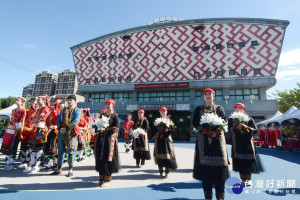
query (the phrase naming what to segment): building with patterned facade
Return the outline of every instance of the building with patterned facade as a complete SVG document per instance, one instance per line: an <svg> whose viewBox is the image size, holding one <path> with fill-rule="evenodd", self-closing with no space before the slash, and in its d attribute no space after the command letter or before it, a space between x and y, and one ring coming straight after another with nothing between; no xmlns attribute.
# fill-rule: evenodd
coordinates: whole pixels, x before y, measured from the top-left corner
<svg viewBox="0 0 300 200"><path fill-rule="evenodd" d="M124 119L125 114L142 108L146 110L147 115L150 120L158 115L158 109L163 105L167 106L172 119L180 128L178 138L185 137L192 133L190 123L192 114L197 105L204 103L200 92L208 86L216 91L215 103L223 106L228 116L233 110L233 106L238 102L244 103L248 112L256 121L260 121L274 114L278 109L277 101L267 99L266 91L277 83L275 77L286 28L290 22L283 20L240 18L217 18L215 19L202 19L175 21L147 25L123 30L98 37L71 47L79 84L78 91L85 96L85 102L79 105L83 107L90 107L93 112L99 112L104 106L103 101L108 98L112 98L117 101L116 110Z"/></svg>

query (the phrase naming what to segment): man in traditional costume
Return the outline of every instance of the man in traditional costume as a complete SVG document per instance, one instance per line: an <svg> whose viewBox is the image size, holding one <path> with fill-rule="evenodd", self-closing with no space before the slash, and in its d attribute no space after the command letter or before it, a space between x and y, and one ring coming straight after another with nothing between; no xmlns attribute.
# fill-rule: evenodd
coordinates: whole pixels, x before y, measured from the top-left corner
<svg viewBox="0 0 300 200"><path fill-rule="evenodd" d="M80 121L80 109L77 108L76 96L75 95L71 95L67 97L67 101L68 107L64 108L60 113L57 119L57 127L59 131L58 144L59 149L58 150L58 169L49 175L56 175L61 174L62 166L64 159L64 154L68 152L68 157L69 171L67 177L72 177L73 175L73 169L75 158L76 151L78 143L77 142L77 138L80 134L80 131L78 125Z"/></svg>

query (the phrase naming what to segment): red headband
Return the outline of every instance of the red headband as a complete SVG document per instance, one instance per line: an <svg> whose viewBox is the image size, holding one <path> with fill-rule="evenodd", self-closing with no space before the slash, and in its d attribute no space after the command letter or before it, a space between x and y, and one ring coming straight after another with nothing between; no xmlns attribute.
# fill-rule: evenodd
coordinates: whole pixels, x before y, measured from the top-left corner
<svg viewBox="0 0 300 200"><path fill-rule="evenodd" d="M144 113L146 112L142 109L141 109L137 112L140 113Z"/></svg>
<svg viewBox="0 0 300 200"><path fill-rule="evenodd" d="M241 103L237 103L234 107L234 109L239 108L243 109L244 111L245 109L245 105Z"/></svg>
<svg viewBox="0 0 300 200"><path fill-rule="evenodd" d="M104 102L105 104L108 103L113 104L113 107L115 107L115 101L113 99L109 99Z"/></svg>
<svg viewBox="0 0 300 200"><path fill-rule="evenodd" d="M43 96L38 96L38 98L43 98L47 101L46 102L47 107L50 107L50 102L48 96L49 95L45 95Z"/></svg>
<svg viewBox="0 0 300 200"><path fill-rule="evenodd" d="M24 101L26 101L26 98L24 97L18 97L18 99L20 99Z"/></svg>
<svg viewBox="0 0 300 200"><path fill-rule="evenodd" d="M99 112L104 113L108 112L107 111L107 109L103 109Z"/></svg>
<svg viewBox="0 0 300 200"><path fill-rule="evenodd" d="M165 107L161 107L159 111L167 111L167 108Z"/></svg>
<svg viewBox="0 0 300 200"><path fill-rule="evenodd" d="M215 94L214 90L210 89L211 88L207 88L202 91L202 96L204 96L205 92L210 92L214 95L212 96L215 96Z"/></svg>

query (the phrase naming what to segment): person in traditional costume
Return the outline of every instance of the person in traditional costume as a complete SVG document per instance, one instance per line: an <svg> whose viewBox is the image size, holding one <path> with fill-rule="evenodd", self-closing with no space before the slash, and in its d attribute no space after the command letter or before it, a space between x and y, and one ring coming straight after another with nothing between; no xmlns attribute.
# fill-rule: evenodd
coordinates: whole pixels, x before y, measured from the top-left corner
<svg viewBox="0 0 300 200"><path fill-rule="evenodd" d="M39 96L37 102L39 106L39 108L33 120L33 127L30 140L30 162L28 168L24 170L24 172L37 173L42 160L42 155L44 147L47 141L48 129L48 127L46 123L48 116L51 114L50 105L49 99L47 95L43 96Z"/></svg>
<svg viewBox="0 0 300 200"><path fill-rule="evenodd" d="M238 121L233 118L235 117L230 117L228 123L228 129L232 134L232 155L233 171L239 172L242 183L240 183L244 186L252 186L251 177L251 173L259 173L263 171L263 168L259 156L258 152L255 147L253 137L258 131L257 127L253 119L247 115L246 116L244 122ZM236 113L245 113L245 109L246 109L245 105L241 103L237 103L234 107Z"/></svg>
<svg viewBox="0 0 300 200"><path fill-rule="evenodd" d="M144 134L134 135L133 142L133 152L134 150L133 156L136 160L136 166L139 167L143 167L145 164L145 160L151 160L150 151L148 140L148 135L147 133L149 129L149 123L146 117L144 116L145 112L142 108L138 112L138 118L134 126L135 128L135 130L136 132L138 128L142 129Z"/></svg>
<svg viewBox="0 0 300 200"><path fill-rule="evenodd" d="M125 153L128 153L130 150L132 139L132 134L134 123L134 121L132 119L132 114L127 114L127 120L124 122L123 127L124 131L125 147L126 150Z"/></svg>
<svg viewBox="0 0 300 200"><path fill-rule="evenodd" d="M90 145L92 152L91 150L91 154L95 154L95 145L97 136L96 131L97 133L97 127L92 125L95 122L100 118L100 114L99 113L95 113L93 118L91 122L91 135Z"/></svg>
<svg viewBox="0 0 300 200"><path fill-rule="evenodd" d="M22 134L25 122L26 114L25 104L26 100L24 97L18 97L15 103L18 107L12 110L11 119L4 133L3 139L1 147L0 152L6 155L7 161L7 163L3 170L9 171L14 169L15 168L14 164L14 160L16 156L18 146L20 139L24 138L23 137Z"/></svg>
<svg viewBox="0 0 300 200"><path fill-rule="evenodd" d="M68 107L66 107L62 110L61 111L57 119L57 127L59 131L58 142L58 166L57 170L51 173L50 175L57 175L61 174L63 161L64 161L64 157L65 153L68 153L68 159L69 171L67 175L67 177L72 177L73 175L73 169L75 158L77 146L78 145L77 138L80 134L80 131L78 125L80 121L80 110L77 106L76 96L75 95L71 95L67 97L67 101Z"/></svg>
<svg viewBox="0 0 300 200"><path fill-rule="evenodd" d="M91 137L92 128L91 127L91 122L92 120L90 116L90 108L85 108L87 109L83 109L83 113L84 119L85 119L87 123L87 127L85 128L87 128L85 136L86 136L85 141L85 147L83 156L83 160L87 158L85 157L92 155L92 150L90 145Z"/></svg>
<svg viewBox="0 0 300 200"><path fill-rule="evenodd" d="M26 111L25 125L24 126L21 141L21 145L20 149L21 153L21 160L22 164L18 167L27 169L28 166L30 161L29 143L33 126L33 122L32 121L34 118L39 107L37 103L35 102L30 106L29 111Z"/></svg>
<svg viewBox="0 0 300 200"><path fill-rule="evenodd" d="M161 116L162 117L157 119L154 121L159 121L158 123L154 122L156 126L155 136L154 155L154 159L156 164L158 165L160 177L163 177L163 168L165 168L165 178L167 178L170 172L170 169L176 170L177 168L177 164L175 156L175 151L174 151L172 135L174 131L174 124L172 120L167 116L167 109L166 107L162 107L159 111Z"/></svg>
<svg viewBox="0 0 300 200"><path fill-rule="evenodd" d="M60 106L61 102L57 100L51 110L51 114L50 114L48 119L49 123L49 133L47 138L47 142L45 146L45 156L46 156L48 161L46 169L54 169L57 167L58 157L57 138L58 134L57 123L57 119L60 112Z"/></svg>
<svg viewBox="0 0 300 200"><path fill-rule="evenodd" d="M205 199L212 199L212 188L215 184L216 195L216 199L220 200L224 199L225 193L224 189L225 187L225 182L230 176L228 167L229 163L224 132L221 128L211 131L207 124L200 125L202 117L208 114L212 113L217 118L226 121L226 117L224 109L219 105L214 104L215 93L211 88L207 88L202 91L202 95L204 100L204 105L197 106L194 112L192 122L198 133L195 148L195 155L194 160L193 175L194 179L201 180L202 182L202 186L204 191Z"/></svg>
<svg viewBox="0 0 300 200"><path fill-rule="evenodd" d="M84 152L84 151L86 147L86 137L87 125L87 121L85 119L83 112L83 110L81 110L80 120L78 126L80 131L80 135L77 137L78 141L77 149L76 154L77 160L78 162L83 160Z"/></svg>
<svg viewBox="0 0 300 200"><path fill-rule="evenodd" d="M104 126L98 130L98 135L96 143L96 152L95 156L96 162L96 171L99 172L99 186L102 188L107 187L112 178L112 173L118 173L120 166L119 162L118 147L118 132L120 127L118 114L114 111L115 103L114 99L109 99L104 102L105 104L105 108L107 109L106 113L101 113L100 119L104 120L108 120L108 126Z"/></svg>

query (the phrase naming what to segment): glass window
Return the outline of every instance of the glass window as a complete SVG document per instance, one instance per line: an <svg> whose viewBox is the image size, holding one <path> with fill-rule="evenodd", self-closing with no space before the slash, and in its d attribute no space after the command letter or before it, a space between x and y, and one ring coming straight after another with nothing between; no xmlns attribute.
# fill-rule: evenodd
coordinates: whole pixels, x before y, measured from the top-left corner
<svg viewBox="0 0 300 200"><path fill-rule="evenodd" d="M127 76L127 81L131 81L131 76Z"/></svg>
<svg viewBox="0 0 300 200"><path fill-rule="evenodd" d="M194 77L200 77L200 73L198 72L194 72Z"/></svg>
<svg viewBox="0 0 300 200"><path fill-rule="evenodd" d="M195 52L199 51L199 47L193 47L193 51Z"/></svg>
<svg viewBox="0 0 300 200"><path fill-rule="evenodd" d="M228 43L227 46L227 48L233 48L233 43Z"/></svg>
<svg viewBox="0 0 300 200"><path fill-rule="evenodd" d="M106 82L106 78L102 78L102 82Z"/></svg>
<svg viewBox="0 0 300 200"><path fill-rule="evenodd" d="M219 76L223 76L223 71L221 70L219 71L217 71L217 75Z"/></svg>
<svg viewBox="0 0 300 200"><path fill-rule="evenodd" d="M91 96L92 101L95 102L104 102L108 97L108 93L92 93Z"/></svg>
<svg viewBox="0 0 300 200"><path fill-rule="evenodd" d="M217 50L222 49L222 45L221 44L217 44L216 47L216 49L219 49Z"/></svg>
<svg viewBox="0 0 300 200"><path fill-rule="evenodd" d="M86 79L86 82L89 83L90 83L90 79Z"/></svg>
<svg viewBox="0 0 300 200"><path fill-rule="evenodd" d="M245 47L245 42L239 42L239 47Z"/></svg>
<svg viewBox="0 0 300 200"><path fill-rule="evenodd" d="M118 77L118 81L121 82L122 81L122 77Z"/></svg>
<svg viewBox="0 0 300 200"><path fill-rule="evenodd" d="M95 78L94 81L96 84L98 82L98 78Z"/></svg>
<svg viewBox="0 0 300 200"><path fill-rule="evenodd" d="M251 41L251 46L258 46L258 42L256 41Z"/></svg>
<svg viewBox="0 0 300 200"><path fill-rule="evenodd" d="M87 61L92 61L92 57L88 57Z"/></svg>
<svg viewBox="0 0 300 200"><path fill-rule="evenodd" d="M98 56L94 58L96 59L94 60L99 61L100 57L99 58Z"/></svg>
<svg viewBox="0 0 300 200"><path fill-rule="evenodd" d="M204 28L204 26L199 26L195 27L195 30L203 30Z"/></svg>
<svg viewBox="0 0 300 200"><path fill-rule="evenodd" d="M111 59L113 60L115 56L113 55L111 55L110 58Z"/></svg>
<svg viewBox="0 0 300 200"><path fill-rule="evenodd" d="M202 95L202 91L195 91L195 99L198 100L203 100Z"/></svg>
<svg viewBox="0 0 300 200"><path fill-rule="evenodd" d="M109 81L110 79L110 82L114 82L114 77L110 77Z"/></svg>
<svg viewBox="0 0 300 200"><path fill-rule="evenodd" d="M172 91L170 92L144 92L138 93L138 101L173 101L189 101L190 97L190 95L189 91L184 92L182 91Z"/></svg>
<svg viewBox="0 0 300 200"><path fill-rule="evenodd" d="M210 45L205 45L204 50L210 50Z"/></svg>
<svg viewBox="0 0 300 200"><path fill-rule="evenodd" d="M242 69L241 71L241 75L247 75L247 69Z"/></svg>
<svg viewBox="0 0 300 200"><path fill-rule="evenodd" d="M211 71L207 71L206 73L206 77L210 77L211 75Z"/></svg>
<svg viewBox="0 0 300 200"><path fill-rule="evenodd" d="M254 74L260 74L260 69L259 68L255 68L254 70Z"/></svg>
<svg viewBox="0 0 300 200"><path fill-rule="evenodd" d="M259 95L258 90L257 88L253 89L249 89L248 88L244 89L234 89L229 91L230 100L250 100L250 95L254 95L256 97L253 99L257 100L259 99Z"/></svg>
<svg viewBox="0 0 300 200"><path fill-rule="evenodd" d="M131 58L132 56L131 52L130 54L129 52L127 55L128 58Z"/></svg>
<svg viewBox="0 0 300 200"><path fill-rule="evenodd" d="M107 59L107 56L103 56L102 59L105 60Z"/></svg>
<svg viewBox="0 0 300 200"><path fill-rule="evenodd" d="M124 102L122 101L127 102L132 101L132 93L130 92L114 92L113 95L112 94L114 100L118 102Z"/></svg>
<svg viewBox="0 0 300 200"><path fill-rule="evenodd" d="M120 59L124 58L123 57L122 54L119 54L118 57Z"/></svg>
<svg viewBox="0 0 300 200"><path fill-rule="evenodd" d="M235 75L235 70L229 70L229 75Z"/></svg>

